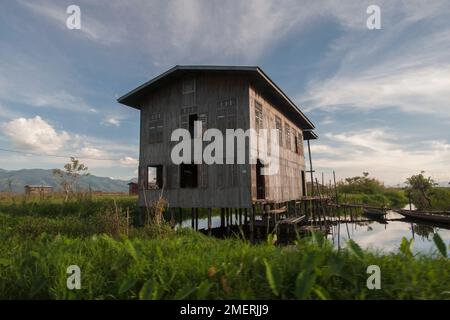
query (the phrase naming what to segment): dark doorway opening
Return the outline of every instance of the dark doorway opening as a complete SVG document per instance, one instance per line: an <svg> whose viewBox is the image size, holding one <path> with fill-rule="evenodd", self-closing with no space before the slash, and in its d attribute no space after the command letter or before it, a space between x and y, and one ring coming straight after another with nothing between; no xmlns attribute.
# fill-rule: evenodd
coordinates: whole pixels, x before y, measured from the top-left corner
<svg viewBox="0 0 450 320"><path fill-rule="evenodd" d="M189 131L192 139L196 137L194 135L195 121L198 121L198 115L196 114L190 114L189 117Z"/></svg>
<svg viewBox="0 0 450 320"><path fill-rule="evenodd" d="M198 165L196 164L184 164L183 162L180 166L180 188L197 188L198 186Z"/></svg>
<svg viewBox="0 0 450 320"><path fill-rule="evenodd" d="M262 169L264 166L258 158L256 166L256 179L257 195L257 199L265 199L265 177L266 176L262 175Z"/></svg>
<svg viewBox="0 0 450 320"><path fill-rule="evenodd" d="M302 195L305 196L306 196L306 184L305 171L302 170L301 172L301 176L302 190Z"/></svg>

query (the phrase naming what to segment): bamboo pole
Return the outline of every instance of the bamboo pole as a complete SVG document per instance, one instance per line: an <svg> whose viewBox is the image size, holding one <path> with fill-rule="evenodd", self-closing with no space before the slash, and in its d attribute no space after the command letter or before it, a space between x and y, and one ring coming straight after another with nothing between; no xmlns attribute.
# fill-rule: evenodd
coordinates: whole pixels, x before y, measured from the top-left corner
<svg viewBox="0 0 450 320"><path fill-rule="evenodd" d="M199 209L197 208L195 208L195 229L198 230L199 221L198 220L199 213L198 212Z"/></svg>
<svg viewBox="0 0 450 320"><path fill-rule="evenodd" d="M211 235L212 223L212 209L210 208L208 208L208 234Z"/></svg>

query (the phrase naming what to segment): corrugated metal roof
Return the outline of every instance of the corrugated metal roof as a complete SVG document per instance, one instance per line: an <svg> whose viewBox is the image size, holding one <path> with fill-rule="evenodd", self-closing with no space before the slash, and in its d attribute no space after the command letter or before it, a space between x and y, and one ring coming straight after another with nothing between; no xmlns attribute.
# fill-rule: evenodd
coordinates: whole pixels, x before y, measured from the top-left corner
<svg viewBox="0 0 450 320"><path fill-rule="evenodd" d="M303 113L281 89L267 76L262 69L257 66L212 66L190 65L177 65L156 77L132 90L116 100L120 103L140 110L139 102L141 97L155 88L161 83L178 73L187 72L205 72L209 71L218 72L240 72L249 73L261 80L272 91L286 103L296 115L302 119L303 129L310 130L315 128L314 124Z"/></svg>

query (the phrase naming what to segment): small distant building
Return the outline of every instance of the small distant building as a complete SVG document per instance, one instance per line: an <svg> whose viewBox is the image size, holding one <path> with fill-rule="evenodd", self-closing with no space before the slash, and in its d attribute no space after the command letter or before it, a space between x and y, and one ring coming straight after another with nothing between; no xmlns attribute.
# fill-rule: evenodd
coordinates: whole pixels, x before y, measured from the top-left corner
<svg viewBox="0 0 450 320"><path fill-rule="evenodd" d="M26 195L43 195L50 194L53 192L53 188L52 186L40 185L25 185L25 187L24 187Z"/></svg>
<svg viewBox="0 0 450 320"><path fill-rule="evenodd" d="M129 184L128 182L129 190L129 195L138 195L138 184L135 182L130 182Z"/></svg>

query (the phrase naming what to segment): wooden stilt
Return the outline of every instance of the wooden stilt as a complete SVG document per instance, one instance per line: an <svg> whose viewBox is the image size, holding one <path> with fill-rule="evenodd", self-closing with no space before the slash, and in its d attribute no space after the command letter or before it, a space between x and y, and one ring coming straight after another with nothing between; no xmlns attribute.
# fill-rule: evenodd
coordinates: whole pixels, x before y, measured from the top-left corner
<svg viewBox="0 0 450 320"><path fill-rule="evenodd" d="M192 229L195 229L195 209L193 208L191 208L191 223Z"/></svg>
<svg viewBox="0 0 450 320"><path fill-rule="evenodd" d="M251 240L253 240L254 230L255 214L255 206L252 206L252 208L248 210L250 210L250 236Z"/></svg>
<svg viewBox="0 0 450 320"><path fill-rule="evenodd" d="M196 230L200 229L198 227L198 223L199 209L197 208L195 208L195 228Z"/></svg>
<svg viewBox="0 0 450 320"><path fill-rule="evenodd" d="M224 228L225 226L225 208L221 208L221 228Z"/></svg>
<svg viewBox="0 0 450 320"><path fill-rule="evenodd" d="M212 209L210 208L208 208L208 234L211 235L212 223Z"/></svg>

